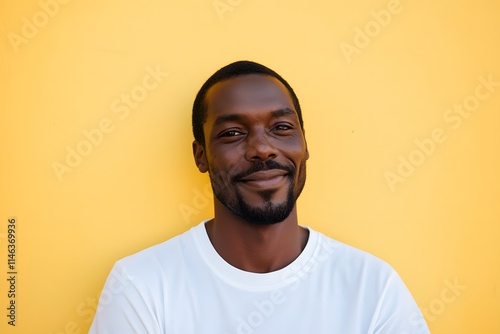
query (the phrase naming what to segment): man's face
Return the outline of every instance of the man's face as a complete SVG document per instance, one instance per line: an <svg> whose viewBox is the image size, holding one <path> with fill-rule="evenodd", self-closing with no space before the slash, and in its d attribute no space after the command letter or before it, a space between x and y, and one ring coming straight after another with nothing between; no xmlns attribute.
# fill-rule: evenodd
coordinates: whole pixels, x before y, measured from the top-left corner
<svg viewBox="0 0 500 334"><path fill-rule="evenodd" d="M293 209L305 183L308 154L304 135L289 92L278 80L270 76L258 75L244 75L218 83L211 88L206 94L207 118L204 125L205 141L205 148L200 156L204 163L200 170L209 172L214 194L219 201L234 214L248 222L261 225L278 223L286 219Z"/></svg>

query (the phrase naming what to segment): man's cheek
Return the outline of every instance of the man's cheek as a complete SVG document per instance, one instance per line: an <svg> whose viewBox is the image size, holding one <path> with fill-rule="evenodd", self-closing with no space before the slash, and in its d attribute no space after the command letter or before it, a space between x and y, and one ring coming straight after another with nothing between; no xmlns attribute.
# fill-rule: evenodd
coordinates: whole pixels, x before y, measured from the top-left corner
<svg viewBox="0 0 500 334"><path fill-rule="evenodd" d="M212 177L217 186L224 189L230 187L232 182L231 181L231 176L228 172L224 170L220 170L212 169L211 172L213 176Z"/></svg>

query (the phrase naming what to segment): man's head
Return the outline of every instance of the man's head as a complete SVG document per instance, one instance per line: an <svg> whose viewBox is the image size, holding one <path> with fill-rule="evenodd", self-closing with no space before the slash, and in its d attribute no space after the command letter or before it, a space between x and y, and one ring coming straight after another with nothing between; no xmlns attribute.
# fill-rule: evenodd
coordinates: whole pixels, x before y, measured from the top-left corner
<svg viewBox="0 0 500 334"><path fill-rule="evenodd" d="M263 65L246 61L240 61L223 67L208 79L198 93L193 106L193 130L195 138L193 149L196 164L201 172L209 172L213 190L216 198L216 207L220 203L222 209L227 209L234 215L250 223L263 225L281 222L289 216L304 186L306 169L305 162L309 157L303 129L303 123L298 99L289 84L275 72Z"/></svg>

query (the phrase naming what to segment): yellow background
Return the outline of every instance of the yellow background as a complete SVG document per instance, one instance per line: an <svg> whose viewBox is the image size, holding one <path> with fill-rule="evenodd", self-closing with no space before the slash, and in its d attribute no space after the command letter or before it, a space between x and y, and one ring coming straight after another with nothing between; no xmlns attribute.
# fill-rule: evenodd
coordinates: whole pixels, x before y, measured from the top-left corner
<svg viewBox="0 0 500 334"><path fill-rule="evenodd" d="M197 172L191 154L191 105L199 86L217 69L234 60L251 59L275 69L293 86L301 101L310 153L307 185L299 201L300 222L332 237L372 253L390 263L399 272L427 317L432 333L500 333L500 130L500 85L459 125L444 121L447 110L472 98L481 76L500 82L500 2L491 0L473 1L401 0L389 19L378 24L374 15L397 4L392 1L307 1L221 0L226 10L218 13L212 0L144 1L67 0L44 17L42 5L50 0L1 1L0 35L0 140L1 146L0 229L2 278L7 271L6 228L9 216L18 218L18 270L17 327L6 326L7 288L3 277L0 292L0 333L86 333L104 280L116 260L181 233L212 214L211 200L207 195L208 177ZM54 161L66 165L67 147L74 149L86 139L82 131L97 128L103 119L109 119L113 127L78 165L59 179L53 168ZM446 137L416 169L391 188L385 172L397 173L400 156L407 159L418 150L415 140L428 140L437 127ZM169 74L125 118L113 112L113 103L140 87L149 70L158 69ZM341 46L354 45L360 29L371 29L367 41L358 36L358 52L346 57ZM446 281L463 286L455 296L449 292ZM38 20L35 32L23 26Z"/></svg>

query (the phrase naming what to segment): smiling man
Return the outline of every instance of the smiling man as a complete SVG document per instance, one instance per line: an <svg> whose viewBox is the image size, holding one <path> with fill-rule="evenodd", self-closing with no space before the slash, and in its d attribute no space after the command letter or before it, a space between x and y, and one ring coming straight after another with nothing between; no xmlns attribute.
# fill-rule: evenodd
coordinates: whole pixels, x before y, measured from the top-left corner
<svg viewBox="0 0 500 334"><path fill-rule="evenodd" d="M309 155L299 101L290 85L274 71L255 62L241 61L223 67L208 79L197 94L193 108L193 157L200 172L209 174L214 194L214 218L204 221L183 234L117 262L105 285L90 333L174 333L183 334L334 333L349 334L386 333L390 334L429 333L426 323L411 295L395 271L386 263L369 254L336 241L312 229L298 224L296 202L305 185L307 160Z"/></svg>

